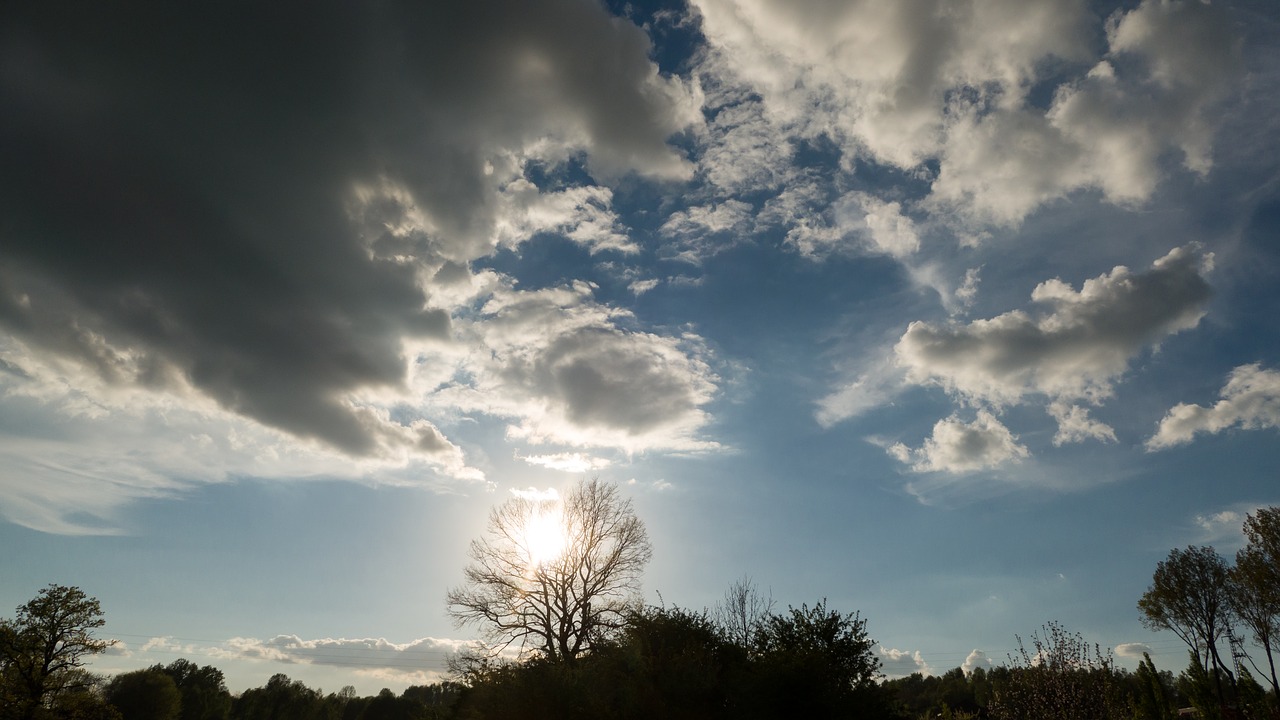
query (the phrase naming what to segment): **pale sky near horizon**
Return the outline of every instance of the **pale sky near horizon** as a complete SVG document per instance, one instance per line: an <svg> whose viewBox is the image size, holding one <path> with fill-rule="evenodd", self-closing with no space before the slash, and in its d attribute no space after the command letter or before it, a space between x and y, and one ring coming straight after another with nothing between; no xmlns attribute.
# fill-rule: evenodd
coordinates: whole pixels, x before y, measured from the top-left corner
<svg viewBox="0 0 1280 720"><path fill-rule="evenodd" d="M1102 2L1078 0L709 0L638 2L492 0L459 4L394 2L244 9L137 2L120 7L9 3L0 13L0 616L52 583L77 585L101 600L116 647L92 667L109 673L183 658L223 668L234 691L262 685L277 671L331 692L351 683L363 694L439 679L446 653L475 635L450 623L443 604L491 507L518 491L564 489L585 475L619 483L648 527L654 546L644 599L698 609L714 605L732 581L748 575L777 602L862 612L889 675L1001 662L1046 621L1058 621L1134 665L1144 649L1175 674L1187 664L1180 641L1142 628L1135 604L1170 548L1209 543L1230 558L1247 512L1280 503L1280 6L1270 0Z"/></svg>

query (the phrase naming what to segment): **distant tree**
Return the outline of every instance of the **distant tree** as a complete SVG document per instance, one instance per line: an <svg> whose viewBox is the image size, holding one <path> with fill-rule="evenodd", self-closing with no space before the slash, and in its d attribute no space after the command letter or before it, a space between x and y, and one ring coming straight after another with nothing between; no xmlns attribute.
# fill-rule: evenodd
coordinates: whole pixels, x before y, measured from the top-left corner
<svg viewBox="0 0 1280 720"><path fill-rule="evenodd" d="M105 692L107 701L119 711L124 720L178 720L181 714L182 696L172 678L161 669L152 668L119 674L108 683Z"/></svg>
<svg viewBox="0 0 1280 720"><path fill-rule="evenodd" d="M115 641L97 639L93 633L105 624L99 601L77 588L52 584L38 591L37 597L17 608L15 619L0 620L0 719L31 720L46 714L56 695L83 689L87 675L79 671L87 656L102 652Z"/></svg>
<svg viewBox="0 0 1280 720"><path fill-rule="evenodd" d="M226 687L223 672L212 666L199 666L185 659L180 658L165 666L155 665L150 669L164 673L170 677L181 694L181 720L225 720L229 715L232 698Z"/></svg>
<svg viewBox="0 0 1280 720"><path fill-rule="evenodd" d="M1218 651L1218 643L1229 633L1231 618L1228 565L1211 546L1201 546L1171 551L1167 559L1158 563L1151 585L1138 602L1143 624L1154 630L1171 630L1189 646L1207 674L1212 678L1219 703L1226 705L1221 679L1230 674Z"/></svg>
<svg viewBox="0 0 1280 720"><path fill-rule="evenodd" d="M756 633L760 625L772 612L775 604L771 596L763 595L750 577L743 577L730 585L721 601L713 611L713 619L723 630L728 640L744 648L750 648L754 645Z"/></svg>
<svg viewBox="0 0 1280 720"><path fill-rule="evenodd" d="M231 717L237 720L311 720L322 706L324 700L319 691L310 688L300 681L292 680L284 673L277 673L270 678L265 687L248 689L233 701Z"/></svg>
<svg viewBox="0 0 1280 720"><path fill-rule="evenodd" d="M464 585L447 592L448 611L458 624L480 626L487 645L485 652L492 656L513 644L539 653L552 662L572 662L606 632L619 628L638 591L640 577L652 553L644 523L635 516L630 500L622 498L616 486L594 479L577 484L561 501L537 501L514 497L492 511L486 535L471 543ZM547 532L564 533L553 553L548 551Z"/></svg>
<svg viewBox="0 0 1280 720"><path fill-rule="evenodd" d="M1029 649L1018 636L1018 654L1011 657L1008 677L997 686L990 707L990 716L996 720L1097 720L1131 718L1115 682L1116 676L1110 652L1104 653L1096 645L1091 647L1080 634L1067 632L1059 623L1051 622L1042 627L1043 636L1033 633Z"/></svg>
<svg viewBox="0 0 1280 720"><path fill-rule="evenodd" d="M1235 567L1230 570L1230 598L1232 610L1243 625L1249 629L1255 641L1265 652L1269 668L1269 678L1274 693L1280 693L1273 654L1280 635L1280 508L1272 507L1258 510L1256 514L1248 515L1243 527L1247 540L1246 545L1237 552Z"/></svg>

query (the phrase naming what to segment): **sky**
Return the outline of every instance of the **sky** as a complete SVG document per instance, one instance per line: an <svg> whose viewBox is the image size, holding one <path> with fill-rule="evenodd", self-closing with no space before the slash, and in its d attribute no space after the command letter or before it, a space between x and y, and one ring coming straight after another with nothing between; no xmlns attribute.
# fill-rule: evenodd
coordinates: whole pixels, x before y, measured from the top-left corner
<svg viewBox="0 0 1280 720"><path fill-rule="evenodd" d="M646 603L712 608L732 582L747 576L781 608L819 601L864 616L887 675L1006 663L1018 642L1055 620L1133 667L1146 649L1161 669L1182 670L1187 652L1174 635L1144 629L1135 605L1170 548L1207 544L1233 556L1247 512L1280 503L1280 6L1270 0L1099 2L1079 0L748 0L387 2L289 5L6 3L0 15L0 611L6 615L49 583L76 585L100 600L114 647L91 667L108 674L184 658L223 669L233 692L263 685L277 671L329 692L351 683L363 694L441 679L446 656L478 633L452 624L444 604L492 507L520 492L564 490L587 476L617 483L647 526L655 553L643 580Z"/></svg>

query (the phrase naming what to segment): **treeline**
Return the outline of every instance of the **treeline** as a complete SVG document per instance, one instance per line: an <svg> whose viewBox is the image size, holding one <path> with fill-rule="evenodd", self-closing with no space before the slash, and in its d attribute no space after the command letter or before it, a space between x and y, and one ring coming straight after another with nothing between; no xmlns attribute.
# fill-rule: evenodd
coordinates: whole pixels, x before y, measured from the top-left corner
<svg viewBox="0 0 1280 720"><path fill-rule="evenodd" d="M905 720L975 718L998 720L1171 720L1189 706L1203 720L1280 719L1273 651L1280 631L1280 508L1265 508L1245 518L1245 541L1232 566L1210 546L1175 550L1155 568L1152 584L1137 604L1149 628L1171 631L1188 644L1190 663L1177 678L1145 657L1135 673L1116 667L1110 654L1054 622L1044 625L1003 666L885 680L863 617L827 608L826 601L778 612L747 578L733 585L715 610L694 611L675 607L639 607L629 601L650 551L644 528L616 487L593 480L580 483L558 506L516 498L493 511L488 536L473 544L465 585L449 593L450 611L460 623L480 623L488 643L451 663L453 681L358 698L352 688L326 695L282 674L233 698L219 669L183 661L98 679L83 669L84 660L113 644L94 635L104 622L99 602L74 587L51 585L0 623L0 720L433 720L697 718L745 720L800 717ZM565 527L564 549L552 557L531 552L530 522L554 517ZM527 651L519 662L498 660L513 643ZM1247 648L1246 635L1262 653L1255 659ZM1250 667L1272 687L1263 689Z"/></svg>
<svg viewBox="0 0 1280 720"><path fill-rule="evenodd" d="M279 673L262 686L232 696L219 669L181 660L103 679L69 666L48 679L48 689L34 705L21 703L23 671L13 660L5 661L1 719L12 720L407 720L706 718L858 718L895 720L989 718L996 720L1072 719L1089 720L1171 720L1196 697L1212 697L1211 682L1195 659L1180 677L1156 669L1148 656L1134 673L1114 666L1111 656L1053 622L1043 627L1003 666L884 680L863 618L829 609L825 602L775 613L766 609L752 619L748 601L709 612L651 606L628 614L625 624L598 641L591 652L568 662L536 657L519 663L464 656L455 665L456 681L409 687L400 694L385 689L375 696L358 696L351 686L327 694ZM1262 718L1276 717L1274 698L1251 680L1236 678L1251 685L1233 717ZM743 586L736 597L741 601L752 599Z"/></svg>

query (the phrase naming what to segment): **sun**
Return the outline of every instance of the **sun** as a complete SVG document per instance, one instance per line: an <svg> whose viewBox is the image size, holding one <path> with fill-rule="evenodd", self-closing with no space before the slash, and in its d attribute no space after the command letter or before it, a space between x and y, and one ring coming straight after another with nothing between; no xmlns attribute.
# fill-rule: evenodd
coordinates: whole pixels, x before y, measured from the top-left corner
<svg viewBox="0 0 1280 720"><path fill-rule="evenodd" d="M561 511L557 504L555 508L540 508L529 517L524 528L524 545L528 556L530 569L537 569L555 561L564 553L568 542Z"/></svg>

